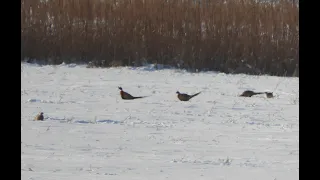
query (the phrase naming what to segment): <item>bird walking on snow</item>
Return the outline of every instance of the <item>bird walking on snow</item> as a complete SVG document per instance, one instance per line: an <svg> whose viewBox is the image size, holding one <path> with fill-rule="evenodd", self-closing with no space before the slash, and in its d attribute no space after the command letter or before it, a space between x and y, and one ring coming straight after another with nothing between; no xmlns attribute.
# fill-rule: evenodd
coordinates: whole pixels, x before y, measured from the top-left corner
<svg viewBox="0 0 320 180"><path fill-rule="evenodd" d="M120 91L121 98L125 100L131 100L141 98L147 97L145 96L135 97L128 93L124 91L123 91L122 87L118 87Z"/></svg>
<svg viewBox="0 0 320 180"><path fill-rule="evenodd" d="M183 93L178 92L180 91L175 92L178 94L177 96L180 101L188 101L192 98L200 94L202 92L195 93L197 94L190 95Z"/></svg>
<svg viewBox="0 0 320 180"><path fill-rule="evenodd" d="M240 96L245 97L250 97L254 95L260 94L264 94L264 92L256 92L249 90L247 90L243 92Z"/></svg>
<svg viewBox="0 0 320 180"><path fill-rule="evenodd" d="M247 90L243 92L240 96L245 97L251 97L258 94L266 94L267 98L271 98L274 97L272 92L256 92L249 90Z"/></svg>
<svg viewBox="0 0 320 180"><path fill-rule="evenodd" d="M43 121L44 119L43 112L41 112L37 115L36 116L34 120L37 121Z"/></svg>

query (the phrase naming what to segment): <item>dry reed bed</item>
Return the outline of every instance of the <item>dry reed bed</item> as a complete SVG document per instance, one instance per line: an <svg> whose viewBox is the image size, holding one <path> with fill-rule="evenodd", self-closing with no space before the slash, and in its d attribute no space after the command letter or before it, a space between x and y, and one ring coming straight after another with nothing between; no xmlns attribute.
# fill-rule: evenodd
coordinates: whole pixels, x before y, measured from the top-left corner
<svg viewBox="0 0 320 180"><path fill-rule="evenodd" d="M189 0L49 0L45 1L35 0L21 0L21 58L40 59L49 63L74 62L72 63L105 60L104 66L115 65L140 65L144 62L171 65L190 69L215 70L226 72L237 70L245 65L249 65L258 72L276 75L292 75L299 61L299 6L288 0L281 0L276 3L259 3L254 0L203 0L199 1Z"/></svg>

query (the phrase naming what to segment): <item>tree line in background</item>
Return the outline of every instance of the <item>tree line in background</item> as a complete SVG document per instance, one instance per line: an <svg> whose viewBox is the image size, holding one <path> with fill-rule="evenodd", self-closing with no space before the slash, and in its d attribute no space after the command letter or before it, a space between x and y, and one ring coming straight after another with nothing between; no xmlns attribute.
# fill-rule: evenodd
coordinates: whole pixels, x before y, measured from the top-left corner
<svg viewBox="0 0 320 180"><path fill-rule="evenodd" d="M89 63L93 66L107 67L112 66L138 66L148 63L160 64L193 70L212 70L229 73L266 74L284 76L298 76L299 52L299 5L291 0L264 1L248 0L21 0L21 60L40 60L46 64L75 63Z"/></svg>

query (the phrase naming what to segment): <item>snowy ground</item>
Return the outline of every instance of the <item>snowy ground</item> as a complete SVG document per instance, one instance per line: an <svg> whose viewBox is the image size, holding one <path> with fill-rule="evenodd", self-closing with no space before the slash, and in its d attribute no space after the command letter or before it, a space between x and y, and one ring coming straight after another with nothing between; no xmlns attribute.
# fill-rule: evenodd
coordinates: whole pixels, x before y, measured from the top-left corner
<svg viewBox="0 0 320 180"><path fill-rule="evenodd" d="M160 179L185 180L295 180L299 179L299 79L264 76L228 75L221 73L189 73L179 70L154 70L150 68L126 68L88 69L83 66L62 65L58 66L40 66L21 63L21 104L22 108L21 127L21 179L46 180L98 180L115 179L156 180ZM271 90L277 97L269 100L262 94L249 98L237 97L245 89L260 91ZM149 97L132 101L125 101L120 98L118 86L122 86L124 90L136 96L145 95ZM178 101L175 92L178 91L191 94L200 91L203 93L186 102ZM45 121L41 122L32 120L39 111L44 111Z"/></svg>

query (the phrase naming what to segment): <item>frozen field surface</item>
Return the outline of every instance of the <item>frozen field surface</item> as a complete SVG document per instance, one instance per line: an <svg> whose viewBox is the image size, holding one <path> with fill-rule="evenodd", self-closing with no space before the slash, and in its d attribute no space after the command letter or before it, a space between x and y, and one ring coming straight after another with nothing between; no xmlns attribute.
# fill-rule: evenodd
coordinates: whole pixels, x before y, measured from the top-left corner
<svg viewBox="0 0 320 180"><path fill-rule="evenodd" d="M191 73L180 70L166 69L156 70L151 67L127 68L88 69L84 66L76 65L41 66L21 63L21 105L22 109L21 124L21 179L26 180L156 180L168 179L177 180L299 180L299 78L289 78L266 76L230 75L215 72ZM273 91L276 98L266 98L264 94L246 98L237 96L247 89L257 91ZM149 96L145 98L128 101L120 99L118 86L122 86L123 90L135 96ZM176 96L177 89L183 93L192 94L201 91L201 94L186 102L179 101ZM45 121L32 121L38 112L44 112Z"/></svg>

